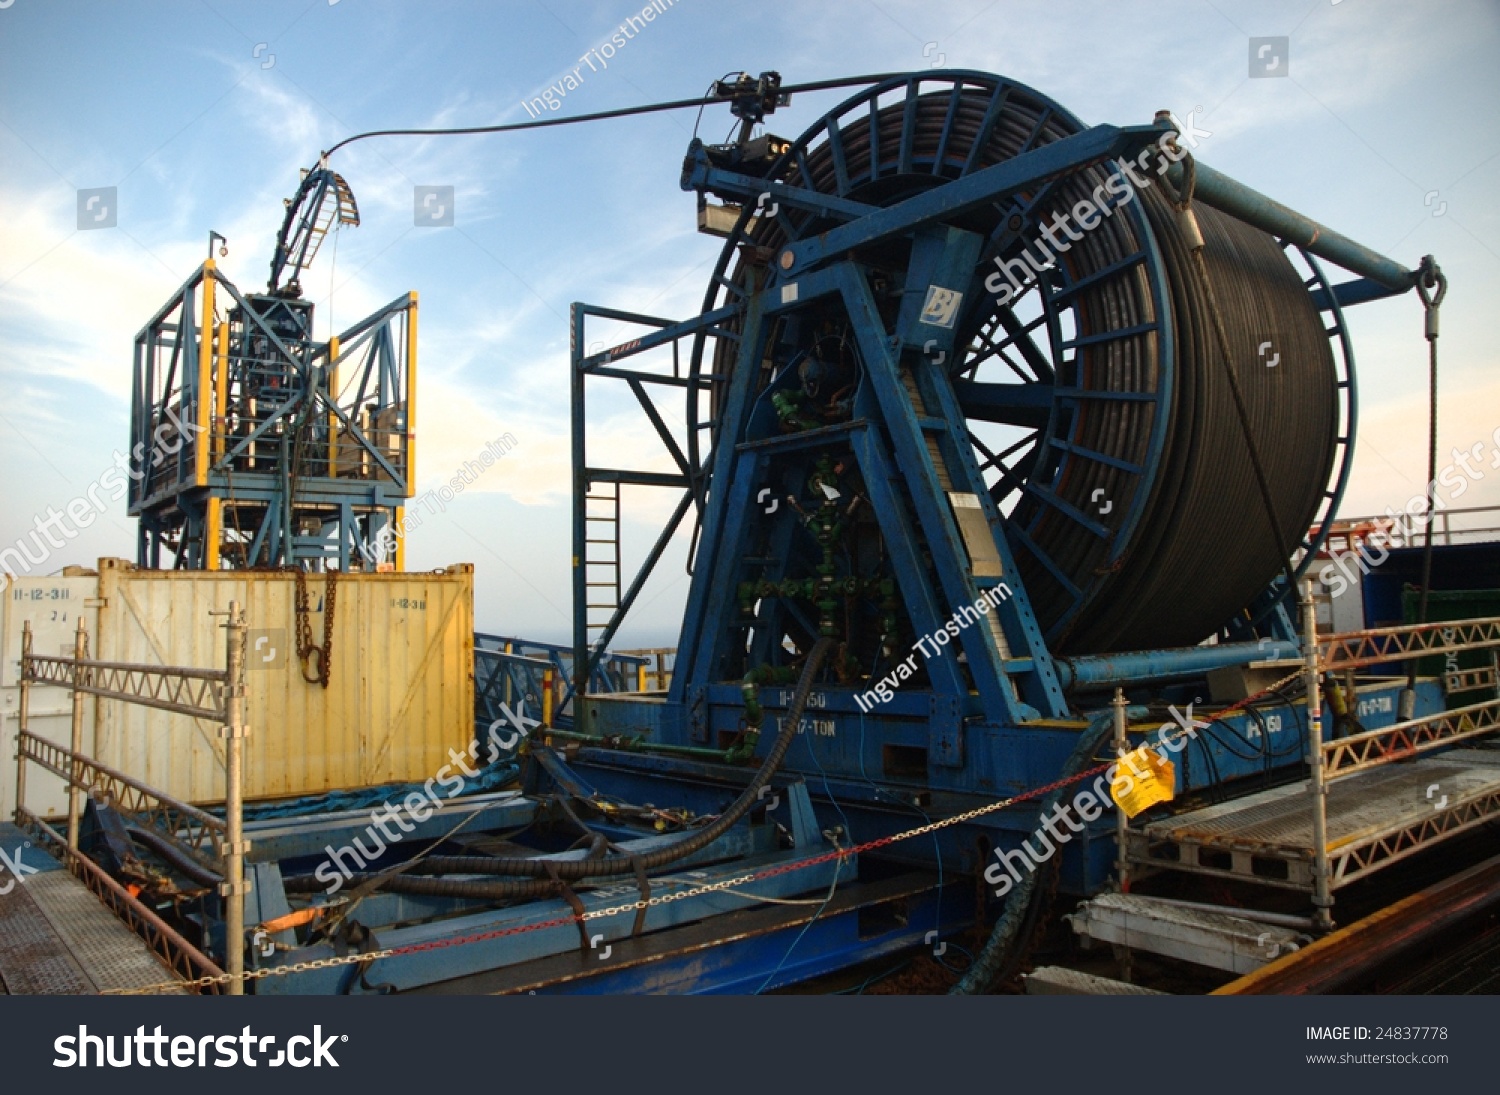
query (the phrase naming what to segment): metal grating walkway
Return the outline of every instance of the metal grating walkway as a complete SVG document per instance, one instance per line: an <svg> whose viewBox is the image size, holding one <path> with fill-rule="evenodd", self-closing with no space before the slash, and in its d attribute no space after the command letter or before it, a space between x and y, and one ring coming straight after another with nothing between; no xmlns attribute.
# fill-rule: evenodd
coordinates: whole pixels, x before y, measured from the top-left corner
<svg viewBox="0 0 1500 1095"><path fill-rule="evenodd" d="M1336 889L1500 814L1500 750L1463 748L1432 757L1363 770L1327 785L1327 830L1331 888ZM1149 823L1130 835L1130 861L1148 868L1186 871L1305 891L1313 890L1314 847L1309 783L1303 782Z"/></svg>
<svg viewBox="0 0 1500 1095"><path fill-rule="evenodd" d="M17 882L7 872L0 881L0 888L11 885L0 897L0 990L11 995L87 995L110 989L138 988L170 980L173 975L157 960L145 943L94 896L81 882L33 849L23 846L26 865L39 869ZM11 849L22 842L5 839L17 831L6 824L7 833L0 833L0 845Z"/></svg>

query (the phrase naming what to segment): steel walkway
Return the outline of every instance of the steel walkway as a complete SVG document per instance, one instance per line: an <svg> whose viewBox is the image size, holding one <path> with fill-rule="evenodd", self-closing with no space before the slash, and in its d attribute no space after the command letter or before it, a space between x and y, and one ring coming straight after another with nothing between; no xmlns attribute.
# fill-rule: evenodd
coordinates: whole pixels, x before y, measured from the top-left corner
<svg viewBox="0 0 1500 1095"><path fill-rule="evenodd" d="M1326 809L1330 888L1337 889L1500 814L1500 749L1470 748L1356 772L1328 784ZM1152 822L1129 834L1130 862L1145 868L1182 871L1310 892L1314 889L1315 848L1309 783L1305 781Z"/></svg>
<svg viewBox="0 0 1500 1095"><path fill-rule="evenodd" d="M0 822L0 849L6 857L0 875L0 938L0 992L12 995L89 995L112 989L138 988L170 980L173 976L142 941L84 886L47 854L40 851L14 825Z"/></svg>

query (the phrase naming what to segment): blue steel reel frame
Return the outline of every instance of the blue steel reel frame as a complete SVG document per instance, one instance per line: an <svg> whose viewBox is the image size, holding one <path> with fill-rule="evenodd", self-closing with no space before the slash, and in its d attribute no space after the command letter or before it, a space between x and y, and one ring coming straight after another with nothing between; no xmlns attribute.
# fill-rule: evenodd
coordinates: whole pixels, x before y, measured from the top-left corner
<svg viewBox="0 0 1500 1095"><path fill-rule="evenodd" d="M680 372L678 341L694 335L738 341L738 334L721 326L736 315L733 307L679 321L574 302L570 309L570 421L573 483L573 554L581 565L586 560L588 537L586 499L593 483L610 482L621 488L626 485L672 488L684 492L596 641L589 641L587 566L575 566L573 576L573 655L570 691L585 693L602 657L692 505L703 503L697 492L706 481L703 467L685 457L649 391L660 386L683 388L691 405L698 390L715 380ZM589 463L586 410L589 379L611 379L627 383L678 471L672 474L646 469L603 468ZM587 322L590 317L648 329L645 334L596 353L588 353ZM670 374L627 364L630 358L669 346L674 364ZM691 573L693 553L690 549L688 565ZM689 430L687 443L696 436Z"/></svg>
<svg viewBox="0 0 1500 1095"><path fill-rule="evenodd" d="M1048 420L1027 443L1032 455L1012 462L1003 474L1038 502L1024 523L1005 516L1006 533L1015 548L1024 548L1072 602L1046 630L1047 640L1056 640L1120 563L1147 506L1165 439L1174 370L1170 299L1162 258L1135 194L1122 207L1136 248L1104 268L1075 279L1066 264L1059 266L1066 278L1042 277L1031 283L1015 302L1038 299L1042 315L1028 324L1007 307L975 319L990 295L974 291L991 257L1039 235L1037 224L1064 183L1091 168L1057 176L1041 186L991 236L969 289L968 328L985 343L949 369L960 381L960 402L973 418L998 412L1029 419L1045 404ZM846 100L803 133L765 174L772 181L796 167L800 181L814 177L809 157L829 148L838 190L818 204L845 218L872 212L879 206L858 204L852 196L879 183L925 176L933 187L944 186L985 166L983 153L994 130L1010 118L1005 109L1020 101L1038 109L1036 118L1016 157L1052 142L1040 141L1049 122L1066 128L1051 141L1088 128L1058 104L1025 85L978 71L944 70L893 77ZM1113 391L1076 385L1044 403L1037 394L999 391L1044 384L1043 371L1103 369L1093 356L1101 343L1139 336L1156 383L1153 391ZM1123 460L1060 436L1062 426L1108 416L1104 403L1126 406L1150 403L1150 437L1140 462ZM714 374L704 374L705 335L697 336L690 359L687 410L688 463L706 473L713 457L700 460L700 434L719 429L723 351L716 353ZM1080 331L1082 295L1115 279L1132 279L1143 271L1147 322L1123 329ZM1105 544L1103 561L1089 564L1093 581L1079 587L1034 540L1036 529L1050 514L1078 525ZM763 221L752 230L755 210L747 200L715 267L704 302L705 314L743 303L749 291L727 272L740 244L760 246L768 236ZM1058 496L1056 488L1091 468L1096 476L1113 473L1117 489L1107 491L1118 515L1113 525L1097 521ZM961 101L976 92L989 96L980 130L973 135L962 166L947 161L952 140ZM949 106L936 149L920 155L915 134L919 100L941 95L946 88ZM964 385L987 359L999 356L1023 379L1021 384ZM866 173L852 176L844 149L845 133L875 134ZM899 154L883 165L879 154L881 127L900 115ZM785 248L822 222L812 212L799 226L786 214L774 222L788 229ZM985 469L1000 467L1006 454L994 454L970 432ZM1013 347L1034 371L1028 379L1004 353ZM1036 347L1030 333L1045 324L1049 356ZM707 475L700 474L693 487L700 510L707 495ZM1029 481L1036 465L1048 471L1045 484ZM701 398L706 392L712 403L710 418L701 417ZM892 92L904 92L904 101L879 105ZM864 115L845 127L839 121L857 113ZM1018 477L1011 470L1024 461L1028 465ZM996 341L991 334L1003 326L1005 337ZM1112 159L1100 166L1119 170Z"/></svg>
<svg viewBox="0 0 1500 1095"><path fill-rule="evenodd" d="M1339 295L1316 257L1304 247L1282 239L1283 249L1295 249L1312 273L1303 281L1319 311L1332 313L1332 326L1324 328L1337 352L1333 356L1340 399L1341 423L1336 435L1336 467L1332 485L1325 493L1313 525L1302 534L1299 544L1302 556L1294 568L1291 586L1281 576L1277 577L1246 611L1245 618L1228 621L1222 632L1227 639L1242 639L1269 630L1275 637L1301 643L1300 630L1288 607L1301 580L1312 565L1323 546L1339 511L1352 471L1358 420L1357 376L1354 353L1343 308Z"/></svg>

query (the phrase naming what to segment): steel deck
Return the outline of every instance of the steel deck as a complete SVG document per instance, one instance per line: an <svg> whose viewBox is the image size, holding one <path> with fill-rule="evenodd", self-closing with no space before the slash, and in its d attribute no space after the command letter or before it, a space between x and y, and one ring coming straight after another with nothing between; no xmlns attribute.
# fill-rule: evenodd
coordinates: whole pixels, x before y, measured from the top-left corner
<svg viewBox="0 0 1500 1095"><path fill-rule="evenodd" d="M0 895L0 992L11 995L91 995L105 990L138 988L171 980L171 973L159 963L145 943L124 924L81 883L49 857L35 849L13 825L0 823L0 846L13 862L18 850L25 868L18 882L7 868L0 880L0 889L10 888Z"/></svg>
<svg viewBox="0 0 1500 1095"><path fill-rule="evenodd" d="M1338 889L1418 851L1500 815L1500 749L1458 749L1437 756L1360 771L1327 785L1327 844L1331 889ZM1130 834L1130 861L1146 868L1185 871L1310 892L1313 888L1314 846L1309 784L1305 781L1152 822Z"/></svg>

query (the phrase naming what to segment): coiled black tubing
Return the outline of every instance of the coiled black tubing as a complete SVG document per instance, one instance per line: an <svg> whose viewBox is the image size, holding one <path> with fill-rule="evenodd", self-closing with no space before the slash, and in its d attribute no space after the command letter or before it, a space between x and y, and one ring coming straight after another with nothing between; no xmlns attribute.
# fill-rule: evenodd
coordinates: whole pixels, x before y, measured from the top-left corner
<svg viewBox="0 0 1500 1095"><path fill-rule="evenodd" d="M1207 294L1179 230L1176 211L1156 188L1132 189L1144 217L1115 212L1056 257L1058 283L1066 288L1098 277L1069 296L1075 340L1171 320L1170 347L1155 330L1087 342L1057 363L1057 384L1096 394L1163 392L1165 429L1158 454L1151 454L1157 411L1152 401L1084 398L1054 415L1030 455L1011 469L1013 479L1044 485L1051 496L1083 512L1101 491L1114 505L1094 519L1117 532L1138 501L1142 511L1127 545L1112 558L1107 542L1025 490L1010 499L1007 536L1028 596L1054 654L1075 654L1195 643L1212 634L1253 601L1279 571L1317 513L1335 458L1339 414L1334 360L1322 322L1295 267L1273 237L1199 204L1194 207L1206 245L1205 259L1246 407L1242 423L1215 336ZM1081 125L1047 99L1011 84L997 119L985 124L1000 80L973 75L940 90L876 107L857 99L826 116L800 137L775 174L787 182L883 206L1078 132ZM714 822L647 856L557 860L429 856L410 873L505 875L507 880L390 876L376 887L404 892L509 899L552 893L555 878L571 881L659 868L702 849L744 817L783 759L829 646L823 639L809 651L782 730L743 794ZM1000 340L1017 323L983 286L997 258L1013 257L1036 238L1032 234L980 255L965 298L987 306L969 309L959 325L955 376L975 376L973 361L987 340ZM776 253L796 215L750 221L748 212L724 249L705 300L705 311L746 295L752 275L744 243ZM1017 196L1045 221L1089 197L1117 171L1099 163ZM713 361L712 417L736 363L734 340L720 339ZM1144 264L1124 262L1144 247L1155 247L1168 291L1163 318ZM992 239L1010 206L968 213L957 225ZM1276 519L1273 523L1255 482L1248 431L1265 471ZM900 269L899 243L858 257ZM1041 556L1085 593L1081 610ZM292 878L291 893L324 888L312 878ZM1148 486L1120 464L1154 469ZM826 226L805 219L796 225L800 239ZM1001 502L1012 492L1004 479L990 491ZM696 390L690 394L689 422L699 422ZM835 168L834 141L843 152L844 177ZM1279 525L1289 542L1277 544L1272 525Z"/></svg>
<svg viewBox="0 0 1500 1095"><path fill-rule="evenodd" d="M1215 337L1207 298L1169 200L1154 187L1132 189L1145 213L1145 224L1119 210L1057 256L1056 284L1069 287L1102 272L1154 242L1167 283L1171 346L1154 331L1095 341L1063 354L1056 382L1092 393L1155 393L1167 386L1166 431L1158 454L1150 454L1156 408L1149 402L1083 398L1055 411L1042 442L1011 472L1116 532L1142 489L1149 492L1128 543L1112 557L1106 541L1033 493L1021 490L1006 521L1010 545L1031 604L1056 655L1195 644L1220 629L1255 599L1284 566L1319 510L1336 455L1338 420L1337 377L1325 327L1297 271L1274 237L1198 203L1194 207L1206 244L1206 260L1247 411L1242 425ZM970 159L999 80L977 76L907 102L900 87L874 112L874 143L869 103L855 100L813 125L784 159L780 176L792 183L882 206L1078 132L1081 125L1037 93L1013 84L979 154ZM1074 337L1088 339L1160 319L1144 264L1137 262L1070 295ZM750 270L739 245L750 242L775 252L792 237L805 238L826 226L781 214L732 235L704 305L722 307L730 284L746 289ZM987 338L1001 339L1016 322L983 287L998 255L987 250L975 267L967 299L987 302L961 319L957 344L970 349L954 370L961 377ZM1041 218L1066 213L1118 171L1110 162L1091 166L1042 187ZM991 237L1012 206L969 213L958 225ZM713 368L721 386L735 368L736 345L721 339ZM1275 522L1256 484L1246 427L1267 474ZM1001 250L999 258L1014 257L1037 238L1032 227ZM902 262L888 247L856 256L872 265ZM1080 608L1040 555L1084 592ZM1156 469L1149 487L1119 463ZM844 180L838 178L833 143L843 152ZM1011 491L1004 480L991 490L998 502ZM1113 503L1108 514L1097 514L1101 497ZM1272 526L1279 526L1288 542L1278 544Z"/></svg>
<svg viewBox="0 0 1500 1095"><path fill-rule="evenodd" d="M735 826L761 800L760 792L774 776L794 739L817 675L834 642L822 637L809 649L780 729L759 768L736 800L711 823L661 848L639 856L618 855L574 860L548 860L526 857L430 856L417 865L426 874L488 874L571 881L657 870L704 849ZM379 882L377 888L403 892L504 899L537 896L548 891L551 881L490 883L483 880L427 879L394 875ZM305 876L287 880L288 892L310 892L327 887ZM351 881L358 883L377 876L357 874Z"/></svg>

